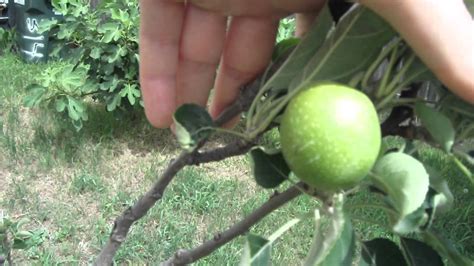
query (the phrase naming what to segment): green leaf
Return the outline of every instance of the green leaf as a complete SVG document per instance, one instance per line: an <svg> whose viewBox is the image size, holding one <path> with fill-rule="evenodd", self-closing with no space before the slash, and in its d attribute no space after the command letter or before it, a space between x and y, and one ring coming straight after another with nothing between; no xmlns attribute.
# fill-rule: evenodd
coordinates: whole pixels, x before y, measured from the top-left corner
<svg viewBox="0 0 474 266"><path fill-rule="evenodd" d="M326 80L337 81L342 83L346 83L350 81L354 75L366 70L372 63L378 55L380 51L396 34L390 25L373 12L361 5L350 10L340 21L335 29L331 32L323 45L311 59L302 71L298 71L299 75L294 79L290 86L290 89L295 88L306 87L310 84L319 81Z"/></svg>
<svg viewBox="0 0 474 266"><path fill-rule="evenodd" d="M368 241L364 241L362 244L362 253L360 261L358 266L403 266L407 265L404 257L401 251L397 245L393 242L387 239L383 238L378 238Z"/></svg>
<svg viewBox="0 0 474 266"><path fill-rule="evenodd" d="M83 125L83 124L82 120L72 120L72 123L76 131L78 132L82 129Z"/></svg>
<svg viewBox="0 0 474 266"><path fill-rule="evenodd" d="M116 75L112 75L114 76L109 76L103 81L105 82L100 83L99 87L101 91L102 90L112 92L118 87L120 81L118 76Z"/></svg>
<svg viewBox="0 0 474 266"><path fill-rule="evenodd" d="M105 23L99 26L98 31L99 32L104 34L102 39L101 42L108 43L110 43L113 39L113 41L117 41L121 36L121 31L119 26L117 23L109 22L110 23Z"/></svg>
<svg viewBox="0 0 474 266"><path fill-rule="evenodd" d="M67 108L69 117L73 120L84 120L84 121L88 120L87 114L86 111L84 104L80 101L73 98L74 97L67 96L68 102Z"/></svg>
<svg viewBox="0 0 474 266"><path fill-rule="evenodd" d="M425 65L417 56L411 65L407 70L403 81L405 83L423 82L426 81L434 81L434 82L438 80L436 77L426 65Z"/></svg>
<svg viewBox="0 0 474 266"><path fill-rule="evenodd" d="M286 232L290 229L295 225L301 221L296 218L289 221L282 226L271 235L268 240L261 237L249 234L244 249L242 256L240 265L266 265L271 262L266 260L267 252L269 253L271 249L272 244ZM251 246L249 239L254 242ZM264 264L257 264L261 262Z"/></svg>
<svg viewBox="0 0 474 266"><path fill-rule="evenodd" d="M107 111L111 112L117 108L117 106L120 106L122 97L118 94L116 94L112 96L107 98Z"/></svg>
<svg viewBox="0 0 474 266"><path fill-rule="evenodd" d="M127 97L127 98L131 105L134 105L136 101L136 99L140 97L141 95L140 90L139 90L137 85L135 84L126 84L119 94L122 97Z"/></svg>
<svg viewBox="0 0 474 266"><path fill-rule="evenodd" d="M208 112L202 107L198 105L194 104L184 104L178 108L174 114L173 118L175 125L175 133L178 141L182 148L189 151L193 149L197 146L200 141L208 137L213 131L214 123Z"/></svg>
<svg viewBox="0 0 474 266"><path fill-rule="evenodd" d="M60 25L59 30L56 36L59 39L70 40L72 37L78 26L78 23L67 23L69 24L64 24Z"/></svg>
<svg viewBox="0 0 474 266"><path fill-rule="evenodd" d="M344 227L337 241L333 245L329 253L324 260L319 266L332 266L336 265L341 266L351 266L352 264L356 246L355 243L355 234L353 230L352 225L349 219L346 219L344 223Z"/></svg>
<svg viewBox="0 0 474 266"><path fill-rule="evenodd" d="M464 0L464 2L467 8L471 15L472 16L474 16L474 0Z"/></svg>
<svg viewBox="0 0 474 266"><path fill-rule="evenodd" d="M460 254L456 249L451 242L443 237L438 233L432 229L421 232L421 234L425 242L427 243L436 250L443 256L449 259L452 264L458 266L473 266L474 262Z"/></svg>
<svg viewBox="0 0 474 266"><path fill-rule="evenodd" d="M394 223L393 227L393 231L399 234L405 235L411 233L415 232L419 232L430 229L440 207L445 201L444 195L438 192L434 188L430 187L422 206L415 211L403 217L399 218L399 220Z"/></svg>
<svg viewBox="0 0 474 266"><path fill-rule="evenodd" d="M57 112L63 112L65 109L67 105L67 104L64 98L58 98L60 99L56 99L55 104L55 108Z"/></svg>
<svg viewBox="0 0 474 266"><path fill-rule="evenodd" d="M33 107L38 106L41 102L43 97L47 90L44 87L37 84L30 84L26 89L27 93L23 100L23 105L26 107Z"/></svg>
<svg viewBox="0 0 474 266"><path fill-rule="evenodd" d="M409 265L414 266L443 266L444 264L441 258L437 252L429 246L424 243L417 240L408 238L400 237L400 244L405 253L406 257L409 262Z"/></svg>
<svg viewBox="0 0 474 266"><path fill-rule="evenodd" d="M275 47L272 56L272 60L276 60L280 57L284 55L293 48L297 46L300 42L300 39L298 38L290 38L280 41Z"/></svg>
<svg viewBox="0 0 474 266"><path fill-rule="evenodd" d="M254 266L271 266L271 245L266 244L270 241L254 234L248 234L247 237L240 265L245 266L249 265Z"/></svg>
<svg viewBox="0 0 474 266"><path fill-rule="evenodd" d="M275 188L288 178L291 171L285 161L281 152L273 154L269 154L264 151L260 148L257 148L250 151L251 158L252 170L253 174L258 185L264 188Z"/></svg>
<svg viewBox="0 0 474 266"><path fill-rule="evenodd" d="M400 215L400 218L405 216L417 210L423 203L429 187L429 177L422 163L410 155L398 152L394 152L385 155L377 161L373 169L373 173L371 177L374 184L378 189L386 193L390 202Z"/></svg>
<svg viewBox="0 0 474 266"><path fill-rule="evenodd" d="M58 78L59 83L62 89L72 93L77 93L81 86L85 84L87 77L88 67L82 64L75 67L72 65L65 67Z"/></svg>
<svg viewBox="0 0 474 266"><path fill-rule="evenodd" d="M411 213L401 217L397 221L392 221L393 225L392 230L398 234L407 234L419 231L422 228L429 223L429 216L425 211L425 207L421 206L415 211Z"/></svg>
<svg viewBox="0 0 474 266"><path fill-rule="evenodd" d="M52 19L42 19L39 24L38 28L37 33L42 34L49 31L55 26L58 24L58 20L54 18L50 18Z"/></svg>
<svg viewBox="0 0 474 266"><path fill-rule="evenodd" d="M468 119L474 120L474 105L470 104L451 94L448 94L445 98L441 103L441 108L443 112L448 111L456 113Z"/></svg>
<svg viewBox="0 0 474 266"><path fill-rule="evenodd" d="M26 249L28 248L27 241L22 239L17 239L16 237L13 241L12 249L18 249L16 250Z"/></svg>
<svg viewBox="0 0 474 266"><path fill-rule="evenodd" d="M119 45L109 45L109 48L107 49L107 53L110 54L106 57L109 64L114 63L116 64L121 61L121 57L125 55L126 55L127 52L126 47Z"/></svg>
<svg viewBox="0 0 474 266"><path fill-rule="evenodd" d="M288 87L293 79L307 63L311 57L323 44L328 32L333 25L333 21L327 5L319 14L310 32L308 32L286 61L264 86L264 87L271 88L276 90Z"/></svg>
<svg viewBox="0 0 474 266"><path fill-rule="evenodd" d="M453 126L451 122L445 115L426 105L418 102L417 101L415 109L416 113L421 120L423 124L430 133L433 138L440 144L446 152L450 152L452 147L454 143L455 135L455 131Z"/></svg>
<svg viewBox="0 0 474 266"><path fill-rule="evenodd" d="M451 191L445 178L432 167L425 164L425 167L429 175L430 179L430 185L433 189L439 193L435 200L436 202L435 207L437 212L444 212L449 210L453 205L454 197Z"/></svg>
<svg viewBox="0 0 474 266"><path fill-rule="evenodd" d="M101 48L97 47L93 47L90 53L90 57L94 59L98 59L100 58L103 51Z"/></svg>

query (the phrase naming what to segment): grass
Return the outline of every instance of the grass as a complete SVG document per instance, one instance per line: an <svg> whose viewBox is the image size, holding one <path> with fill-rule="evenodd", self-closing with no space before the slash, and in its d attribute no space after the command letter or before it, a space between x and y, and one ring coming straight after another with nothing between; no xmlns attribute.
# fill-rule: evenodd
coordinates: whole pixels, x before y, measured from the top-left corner
<svg viewBox="0 0 474 266"><path fill-rule="evenodd" d="M0 209L12 217L27 217L31 219L28 228L38 230L38 243L29 250L13 252L18 264L54 265L61 264L85 264L91 261L108 238L113 219L129 206L152 185L157 175L179 151L172 136L168 131L151 128L141 112L121 117L105 112L101 106L91 106L90 119L80 132L76 132L71 124L59 115L40 109L27 109L22 106L22 98L25 94L24 89L45 66L24 64L11 54L6 54L0 58L0 171ZM190 248L213 236L256 208L271 196L272 192L257 188L250 174L248 156L244 156L223 161L184 169L171 184L162 201L134 226L127 240L116 256L119 264L154 264L169 257L179 248ZM456 198L455 206L435 222L464 254L474 258L474 193L451 162L434 149L424 148L422 154L423 160L429 162L447 178ZM305 220L279 239L272 254L276 265L295 265L304 258L310 244L312 225L311 221ZM290 219L304 215L318 205L308 196L302 196L270 215L253 228L252 232L267 236ZM244 238L239 237L195 265L238 265ZM359 220L355 222L358 234L365 239L382 236L391 237L382 227ZM383 216L378 211L357 208L353 212L360 217L373 218L383 224ZM359 193L350 200L350 204L361 204L375 200L369 193ZM263 139L266 145L274 145L275 131ZM217 137L212 144L221 145L229 140Z"/></svg>

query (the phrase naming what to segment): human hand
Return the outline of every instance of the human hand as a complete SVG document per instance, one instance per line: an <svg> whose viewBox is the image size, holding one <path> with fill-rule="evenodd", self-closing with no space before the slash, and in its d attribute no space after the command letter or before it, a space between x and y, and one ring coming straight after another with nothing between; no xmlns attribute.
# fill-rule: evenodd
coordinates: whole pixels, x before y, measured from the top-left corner
<svg viewBox="0 0 474 266"><path fill-rule="evenodd" d="M171 0L141 0L140 65L140 76L146 115L151 123L157 127L168 127L172 122L172 115L176 107L184 103L196 103L203 106L207 103L210 89L214 87L215 91L210 109L211 116L215 117L238 96L238 89L261 73L270 61L279 19L295 11L318 11L324 5L324 1L273 1L269 0L251 1L188 1L193 4L186 4ZM228 14L233 16L228 27ZM219 69L216 76L216 70L219 65Z"/></svg>
<svg viewBox="0 0 474 266"><path fill-rule="evenodd" d="M372 9L391 24L403 37L421 59L432 71L443 84L455 94L469 103L474 105L474 80L472 76L474 72L474 21L462 0L440 1L434 0L359 0L360 3Z"/></svg>
<svg viewBox="0 0 474 266"><path fill-rule="evenodd" d="M318 12L325 5L325 0L262 0L258 1L242 0L191 0L186 4L171 0L141 0L140 65L140 77L147 118L155 127L168 127L172 122L172 115L176 107L184 103L196 103L204 106L207 102L210 89L214 86L215 92L210 109L211 116L215 117L237 98L239 88L264 70L270 60L279 18L295 12L306 12L298 26L300 32L310 25L312 15ZM469 102L474 104L474 84L470 77L474 71L473 42L472 19L461 0L447 2L427 0L361 0L360 2L376 11L396 28L446 86ZM229 26L227 16L232 16Z"/></svg>

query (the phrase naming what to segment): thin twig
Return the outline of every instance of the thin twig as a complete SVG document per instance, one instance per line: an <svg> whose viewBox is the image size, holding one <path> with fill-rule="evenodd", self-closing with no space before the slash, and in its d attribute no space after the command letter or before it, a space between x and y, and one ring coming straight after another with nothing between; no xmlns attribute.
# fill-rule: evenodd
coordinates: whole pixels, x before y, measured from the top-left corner
<svg viewBox="0 0 474 266"><path fill-rule="evenodd" d="M177 251L173 256L166 261L161 263L162 266L181 265L192 263L210 254L214 251L230 241L236 237L245 233L254 225L266 216L272 212L298 196L302 193L295 185L283 192L275 195L245 218L232 226L224 232L218 233L212 239L208 240L196 248L187 250L182 249Z"/></svg>

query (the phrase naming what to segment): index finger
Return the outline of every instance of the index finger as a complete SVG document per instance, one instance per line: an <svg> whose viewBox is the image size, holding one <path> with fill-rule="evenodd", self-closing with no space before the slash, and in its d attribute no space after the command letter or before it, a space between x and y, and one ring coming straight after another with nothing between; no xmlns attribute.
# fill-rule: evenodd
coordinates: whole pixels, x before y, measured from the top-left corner
<svg viewBox="0 0 474 266"><path fill-rule="evenodd" d="M179 46L184 16L184 3L179 3L172 0L140 0L141 19L140 28L140 82L145 108L145 113L148 119L153 126L162 128L167 127L172 123L172 113L174 112L176 103L176 79L179 57Z"/></svg>

